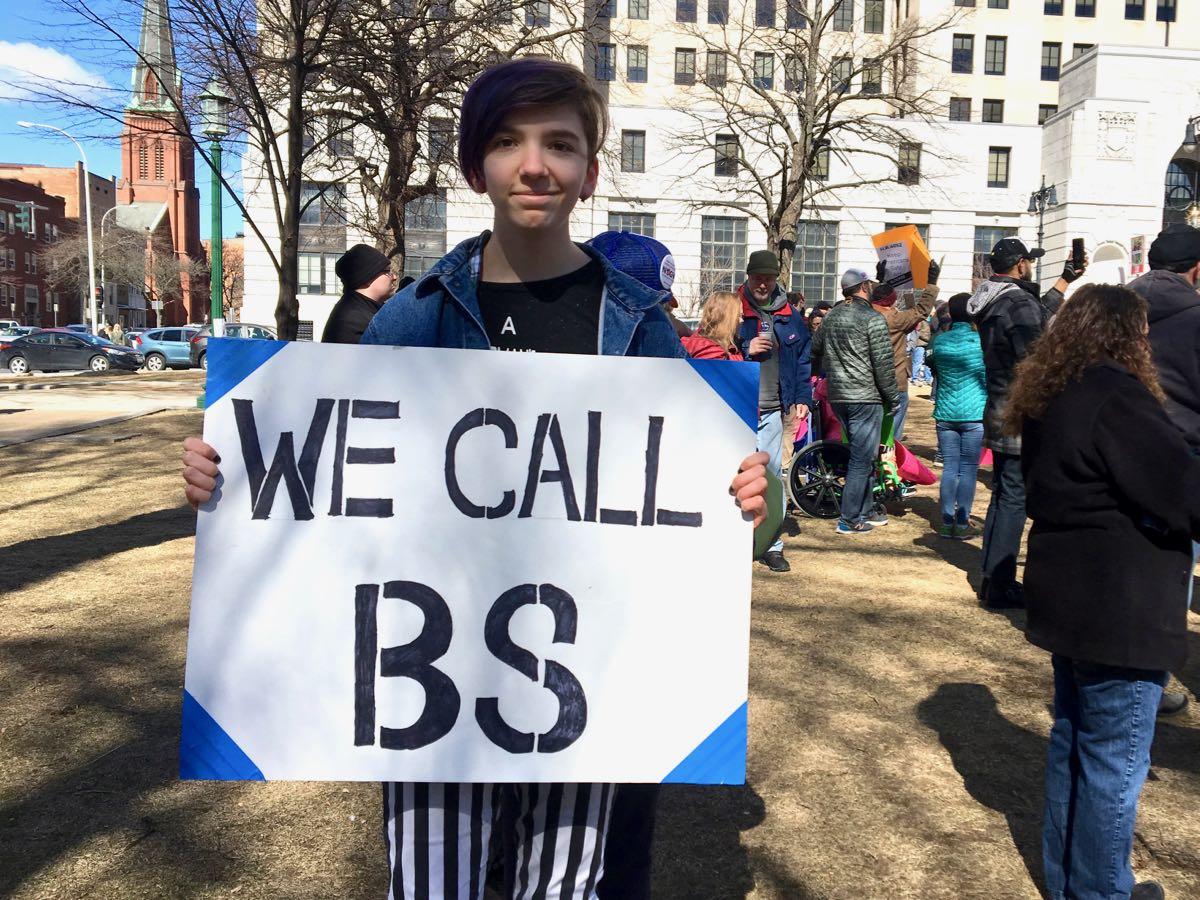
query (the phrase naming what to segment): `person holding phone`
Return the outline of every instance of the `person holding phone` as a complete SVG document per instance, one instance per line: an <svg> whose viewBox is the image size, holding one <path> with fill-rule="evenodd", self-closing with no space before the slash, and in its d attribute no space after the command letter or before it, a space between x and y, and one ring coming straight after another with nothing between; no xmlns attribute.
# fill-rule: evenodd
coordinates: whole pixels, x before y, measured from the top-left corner
<svg viewBox="0 0 1200 900"><path fill-rule="evenodd" d="M967 311L977 325L986 367L987 396L984 414L984 445L993 451L992 493L984 525L979 600L989 609L1024 608L1021 584L1017 580L1017 561L1026 518L1025 487L1021 469L1021 434L1006 434L1003 427L1005 408L1017 366L1028 354L1061 304L1068 285L1082 276L1087 266L1086 254L1080 266L1069 256L1062 274L1051 289L1043 294L1039 285L1033 281L1033 261L1045 255L1044 248L1030 249L1016 237L999 240L994 246L988 259L994 274L977 288L967 305Z"/></svg>
<svg viewBox="0 0 1200 900"><path fill-rule="evenodd" d="M796 423L806 418L812 405L810 349L810 334L801 312L792 307L782 286L778 284L780 265L777 255L769 250L759 250L750 254L746 271L747 279L737 290L742 304L742 322L737 335L738 347L744 358L760 363L758 449L769 454L771 467L782 480L784 440L791 444L794 433L784 436L784 418ZM790 567L783 554L782 536L778 536L760 559L774 572L789 572Z"/></svg>

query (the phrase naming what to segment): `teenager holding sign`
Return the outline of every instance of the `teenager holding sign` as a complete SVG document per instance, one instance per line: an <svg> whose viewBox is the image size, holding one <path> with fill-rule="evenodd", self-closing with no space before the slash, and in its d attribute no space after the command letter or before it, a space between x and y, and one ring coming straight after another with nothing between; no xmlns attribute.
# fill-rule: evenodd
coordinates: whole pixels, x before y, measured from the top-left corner
<svg viewBox="0 0 1200 900"><path fill-rule="evenodd" d="M659 304L662 296L615 270L600 253L571 241L569 219L576 202L592 197L598 177L598 152L607 127L606 103L579 69L541 57L500 63L482 74L464 96L459 144L459 167L471 188L490 197L494 208L493 230L461 243L414 284L393 297L373 320L362 340L368 344L683 358L682 346ZM530 785L390 783L384 785L385 825L389 858L389 898L455 897L470 900L481 897L492 828L497 828L504 847L506 894L510 897L594 898L603 872L603 850L615 785L535 784ZM185 441L184 470L187 497L195 506L208 500L217 485L216 450L194 437ZM747 456L729 488L735 502L758 523L765 514L765 453ZM634 896L642 887L622 885L606 896Z"/></svg>

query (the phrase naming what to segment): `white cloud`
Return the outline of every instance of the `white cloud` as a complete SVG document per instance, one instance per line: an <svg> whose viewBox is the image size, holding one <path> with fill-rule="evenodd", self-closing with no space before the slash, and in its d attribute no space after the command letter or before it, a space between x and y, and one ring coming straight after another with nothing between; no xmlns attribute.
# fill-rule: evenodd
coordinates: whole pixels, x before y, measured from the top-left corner
<svg viewBox="0 0 1200 900"><path fill-rule="evenodd" d="M26 100L47 92L67 94L84 100L110 87L104 78L87 70L71 57L54 49L27 42L15 43L0 41L0 102Z"/></svg>

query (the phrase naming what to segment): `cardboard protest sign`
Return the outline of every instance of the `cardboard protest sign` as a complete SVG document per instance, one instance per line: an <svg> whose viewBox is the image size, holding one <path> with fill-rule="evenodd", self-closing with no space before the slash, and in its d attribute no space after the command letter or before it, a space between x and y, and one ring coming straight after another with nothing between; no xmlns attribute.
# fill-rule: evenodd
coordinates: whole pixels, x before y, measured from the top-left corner
<svg viewBox="0 0 1200 900"><path fill-rule="evenodd" d="M220 452L222 481L199 515L181 736L181 777L207 779L743 783L745 770L751 531L727 490L738 463L755 448L757 365L719 361L664 360L212 339L210 343L204 437Z"/></svg>
<svg viewBox="0 0 1200 900"><path fill-rule="evenodd" d="M886 275L888 282L899 292L923 288L927 286L928 270L931 257L915 225L903 225L872 236L878 259L887 261Z"/></svg>

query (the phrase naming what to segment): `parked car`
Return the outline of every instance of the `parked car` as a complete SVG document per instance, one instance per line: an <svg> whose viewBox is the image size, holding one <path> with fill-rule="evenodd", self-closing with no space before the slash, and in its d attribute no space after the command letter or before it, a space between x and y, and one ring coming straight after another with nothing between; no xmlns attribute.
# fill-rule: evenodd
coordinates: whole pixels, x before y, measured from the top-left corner
<svg viewBox="0 0 1200 900"><path fill-rule="evenodd" d="M0 344L0 367L7 367L13 374L24 374L31 371L90 370L94 372L105 372L113 368L136 370L144 364L144 358L141 353L96 336L76 333L65 329L46 329L18 339L7 345Z"/></svg>
<svg viewBox="0 0 1200 900"><path fill-rule="evenodd" d="M190 354L190 342L197 333L197 329L177 327L173 328L157 328L144 331L132 338L131 346L145 356L145 368L150 371L162 371L168 368L188 368L192 366Z"/></svg>
<svg viewBox="0 0 1200 900"><path fill-rule="evenodd" d="M9 342L33 333L41 329L36 326L26 326L16 325L5 328L0 328L0 341L5 341Z"/></svg>
<svg viewBox="0 0 1200 900"><path fill-rule="evenodd" d="M225 327L225 336L235 338L277 340L277 336L274 329L264 326L247 323L227 323ZM207 342L212 330L206 325L201 331L191 338L190 345L190 360L192 365L207 369Z"/></svg>
<svg viewBox="0 0 1200 900"><path fill-rule="evenodd" d="M0 332L5 332L20 327L19 323L14 319L0 319Z"/></svg>
<svg viewBox="0 0 1200 900"><path fill-rule="evenodd" d="M84 334L89 334L92 332L87 325L81 324L70 324L62 327L67 331Z"/></svg>

